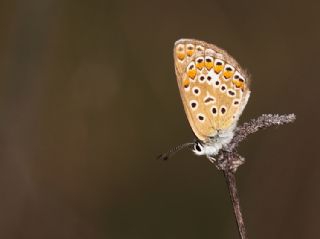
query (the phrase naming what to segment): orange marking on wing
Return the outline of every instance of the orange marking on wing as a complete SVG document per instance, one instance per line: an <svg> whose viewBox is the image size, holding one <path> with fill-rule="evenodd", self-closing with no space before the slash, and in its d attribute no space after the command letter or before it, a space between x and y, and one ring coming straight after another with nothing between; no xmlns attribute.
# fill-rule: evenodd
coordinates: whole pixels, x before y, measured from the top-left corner
<svg viewBox="0 0 320 239"><path fill-rule="evenodd" d="M216 74L220 73L223 69L223 65L215 65L214 68L214 70Z"/></svg>
<svg viewBox="0 0 320 239"><path fill-rule="evenodd" d="M205 65L208 70L212 69L214 65L212 61L210 62L205 61Z"/></svg>
<svg viewBox="0 0 320 239"><path fill-rule="evenodd" d="M200 70L204 67L205 63L204 65L204 58L202 57L197 59L196 60L196 67Z"/></svg>
<svg viewBox="0 0 320 239"><path fill-rule="evenodd" d="M187 51L187 56L189 56L189 57L193 55L194 51L195 50L187 50L186 53Z"/></svg>
<svg viewBox="0 0 320 239"><path fill-rule="evenodd" d="M235 88L239 88L243 90L245 86L245 83L235 79L232 80L233 84L237 87Z"/></svg>
<svg viewBox="0 0 320 239"><path fill-rule="evenodd" d="M187 78L186 77L183 81L183 85L186 89L190 84L190 80Z"/></svg>
<svg viewBox="0 0 320 239"><path fill-rule="evenodd" d="M235 73L232 71L225 70L223 73L224 77L227 79L228 79Z"/></svg>
<svg viewBox="0 0 320 239"><path fill-rule="evenodd" d="M204 62L200 62L202 63L196 63L196 67L200 70L204 67Z"/></svg>
<svg viewBox="0 0 320 239"><path fill-rule="evenodd" d="M186 55L185 50L185 46L183 44L179 44L176 48L176 53L177 57L179 60L183 60L184 59Z"/></svg>
<svg viewBox="0 0 320 239"><path fill-rule="evenodd" d="M188 46L187 44L186 53L188 57L189 55L189 57L193 55L194 51L194 46L190 44Z"/></svg>
<svg viewBox="0 0 320 239"><path fill-rule="evenodd" d="M187 72L188 77L191 77L189 78L194 79L196 75L197 72L196 69L189 69Z"/></svg>
<svg viewBox="0 0 320 239"><path fill-rule="evenodd" d="M177 57L179 60L183 60L185 58L185 54L186 53L181 52L177 53Z"/></svg>

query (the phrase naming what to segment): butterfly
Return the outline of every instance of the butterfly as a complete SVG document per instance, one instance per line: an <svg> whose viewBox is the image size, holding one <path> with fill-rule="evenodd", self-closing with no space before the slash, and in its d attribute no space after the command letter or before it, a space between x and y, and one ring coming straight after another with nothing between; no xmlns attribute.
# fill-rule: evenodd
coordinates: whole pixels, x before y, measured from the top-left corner
<svg viewBox="0 0 320 239"><path fill-rule="evenodd" d="M232 140L237 122L248 101L250 94L248 75L240 66L235 59L230 56L226 51L212 44L197 40L191 39L181 39L175 42L173 54L177 81L184 109L191 127L197 139L192 143L187 143L179 146L160 156L164 160L177 151L185 147L191 147L196 155L205 155L212 161L222 147L226 145Z"/></svg>

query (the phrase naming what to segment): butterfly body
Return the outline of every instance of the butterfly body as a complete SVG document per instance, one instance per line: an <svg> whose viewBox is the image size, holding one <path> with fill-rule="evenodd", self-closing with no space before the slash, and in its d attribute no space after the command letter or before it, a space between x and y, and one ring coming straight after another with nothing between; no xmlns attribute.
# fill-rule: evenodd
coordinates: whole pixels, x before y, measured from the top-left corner
<svg viewBox="0 0 320 239"><path fill-rule="evenodd" d="M191 127L198 140L198 144L195 144L194 151L197 155L215 156L222 147L230 142L233 137L233 131L250 95L250 91L248 87L248 77L236 61L228 53L214 45L201 41L190 39L182 39L175 42L174 51L175 68L179 90L187 117Z"/></svg>
<svg viewBox="0 0 320 239"><path fill-rule="evenodd" d="M223 146L227 144L232 140L233 136L233 132L232 130L221 133L218 133L213 137L210 138L205 141L199 141L195 143L193 151L196 155L200 155L215 156Z"/></svg>

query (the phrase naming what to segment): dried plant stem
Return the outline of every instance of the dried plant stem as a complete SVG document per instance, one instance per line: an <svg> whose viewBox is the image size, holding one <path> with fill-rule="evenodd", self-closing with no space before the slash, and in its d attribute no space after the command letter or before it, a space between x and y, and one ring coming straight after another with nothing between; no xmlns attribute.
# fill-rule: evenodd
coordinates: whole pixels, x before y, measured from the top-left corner
<svg viewBox="0 0 320 239"><path fill-rule="evenodd" d="M240 205L240 201L238 195L236 183L235 175L232 171L226 170L227 171L223 171L228 187L230 196L232 203L235 217L237 222L238 230L241 239L247 239L246 229L241 211Z"/></svg>
<svg viewBox="0 0 320 239"><path fill-rule="evenodd" d="M237 190L236 182L235 173L239 166L244 163L244 158L238 154L237 149L240 143L244 140L250 135L262 129L265 129L272 126L277 126L290 123L294 121L296 117L294 114L283 115L273 114L264 114L259 117L251 120L241 126L238 126L234 131L234 136L230 143L223 146L218 155L214 156L215 157L208 156L209 160L216 166L218 170L221 170L224 174L228 187L230 196L232 203L237 223L239 234L241 239L248 239L246 232L245 225L241 211L239 198ZM186 143L176 147L164 154L162 154L157 158L160 159L165 160L178 151L184 148L193 147L195 143Z"/></svg>
<svg viewBox="0 0 320 239"><path fill-rule="evenodd" d="M237 151L238 145L251 134L263 129L273 126L281 125L293 122L295 119L295 114L283 115L277 115L265 114L257 118L249 121L241 126L237 127L234 132L234 136L230 143L224 146L217 156L215 161L212 161L219 170L223 171L228 187L230 196L232 203L237 223L239 234L241 239L248 239L246 232L245 225L241 211L239 198L237 190L236 182L235 173L238 167L244 163L244 158L239 155Z"/></svg>

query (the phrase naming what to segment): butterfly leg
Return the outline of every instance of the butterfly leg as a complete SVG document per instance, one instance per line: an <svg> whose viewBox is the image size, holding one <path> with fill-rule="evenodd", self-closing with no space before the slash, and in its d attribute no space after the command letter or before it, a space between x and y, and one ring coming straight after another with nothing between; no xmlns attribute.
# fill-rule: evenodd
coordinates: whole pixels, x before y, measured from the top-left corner
<svg viewBox="0 0 320 239"><path fill-rule="evenodd" d="M216 164L216 159L213 157L211 156L206 157L208 158L211 163Z"/></svg>

